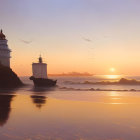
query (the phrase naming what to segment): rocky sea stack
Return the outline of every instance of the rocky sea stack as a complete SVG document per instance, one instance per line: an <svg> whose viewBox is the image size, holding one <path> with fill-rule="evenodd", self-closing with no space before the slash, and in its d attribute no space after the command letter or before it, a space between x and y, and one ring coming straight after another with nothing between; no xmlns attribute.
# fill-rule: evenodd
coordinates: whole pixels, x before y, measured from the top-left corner
<svg viewBox="0 0 140 140"><path fill-rule="evenodd" d="M24 85L23 84L22 82L17 75L17 74L13 72L11 68L1 65L0 66L0 88L17 88Z"/></svg>

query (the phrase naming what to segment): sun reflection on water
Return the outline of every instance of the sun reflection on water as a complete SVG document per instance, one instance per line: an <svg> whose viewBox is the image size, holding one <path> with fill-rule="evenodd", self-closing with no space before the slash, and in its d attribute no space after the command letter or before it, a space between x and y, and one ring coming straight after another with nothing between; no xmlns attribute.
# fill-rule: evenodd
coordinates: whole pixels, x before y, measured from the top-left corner
<svg viewBox="0 0 140 140"><path fill-rule="evenodd" d="M119 93L115 91L111 91L110 93L109 91L109 99L110 99L108 103L111 104L124 104L124 102L122 102L122 98L120 97Z"/></svg>
<svg viewBox="0 0 140 140"><path fill-rule="evenodd" d="M108 79L120 79L121 77L121 75L106 75L104 76Z"/></svg>
<svg viewBox="0 0 140 140"><path fill-rule="evenodd" d="M120 98L112 98L110 99L117 100L122 99Z"/></svg>
<svg viewBox="0 0 140 140"><path fill-rule="evenodd" d="M114 97L119 96L120 96L119 92L115 91L111 91L110 93L109 91L109 96L116 96Z"/></svg>

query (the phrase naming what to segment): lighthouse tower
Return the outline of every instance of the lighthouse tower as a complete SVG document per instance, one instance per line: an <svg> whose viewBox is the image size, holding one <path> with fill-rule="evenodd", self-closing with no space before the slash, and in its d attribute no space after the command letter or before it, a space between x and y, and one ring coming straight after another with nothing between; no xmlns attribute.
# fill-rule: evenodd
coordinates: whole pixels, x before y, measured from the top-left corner
<svg viewBox="0 0 140 140"><path fill-rule="evenodd" d="M40 78L47 79L47 65L45 62L44 64L41 56L39 58L39 62L37 63L33 63L32 65L33 77L36 78Z"/></svg>
<svg viewBox="0 0 140 140"><path fill-rule="evenodd" d="M4 66L10 67L10 53L11 51L8 47L8 43L7 45L8 40L6 40L6 36L4 35L2 29L0 32L0 64Z"/></svg>

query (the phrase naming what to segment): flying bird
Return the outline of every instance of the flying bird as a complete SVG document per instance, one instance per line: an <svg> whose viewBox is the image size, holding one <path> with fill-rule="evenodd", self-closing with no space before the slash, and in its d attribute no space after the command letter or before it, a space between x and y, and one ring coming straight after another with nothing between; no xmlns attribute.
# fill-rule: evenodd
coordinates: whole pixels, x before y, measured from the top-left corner
<svg viewBox="0 0 140 140"><path fill-rule="evenodd" d="M20 40L22 42L26 44L28 44L32 43L32 41Z"/></svg>
<svg viewBox="0 0 140 140"><path fill-rule="evenodd" d="M88 42L92 42L92 40L88 38L83 37L83 41L84 40Z"/></svg>

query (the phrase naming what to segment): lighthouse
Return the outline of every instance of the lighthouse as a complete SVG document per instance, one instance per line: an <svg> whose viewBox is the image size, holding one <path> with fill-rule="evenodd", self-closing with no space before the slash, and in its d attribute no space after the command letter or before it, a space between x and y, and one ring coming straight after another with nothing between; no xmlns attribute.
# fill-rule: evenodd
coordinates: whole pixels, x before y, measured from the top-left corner
<svg viewBox="0 0 140 140"><path fill-rule="evenodd" d="M39 62L37 63L32 63L32 69L33 75L28 79L33 80L34 86L37 87L51 87L56 85L57 80L53 80L48 78L47 73L47 64L45 63L43 63L42 59L41 55L39 58Z"/></svg>
<svg viewBox="0 0 140 140"><path fill-rule="evenodd" d="M32 65L33 77L36 78L42 78L46 79L47 77L47 65L45 62L44 64L41 56L39 58L39 62L37 63L33 63Z"/></svg>
<svg viewBox="0 0 140 140"><path fill-rule="evenodd" d="M7 43L8 41L6 38L5 34L4 36L2 29L0 32L0 65L7 66L5 67L10 67L10 54L11 50L9 48Z"/></svg>

